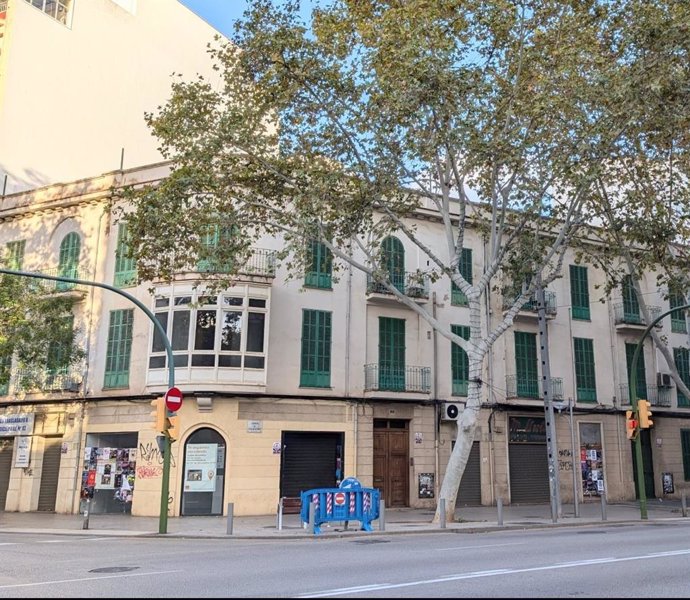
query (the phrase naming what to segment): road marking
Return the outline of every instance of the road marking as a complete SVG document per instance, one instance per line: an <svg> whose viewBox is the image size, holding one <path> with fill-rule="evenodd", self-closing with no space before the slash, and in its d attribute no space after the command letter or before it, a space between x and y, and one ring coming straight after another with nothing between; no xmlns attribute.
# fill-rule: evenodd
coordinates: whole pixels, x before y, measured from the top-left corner
<svg viewBox="0 0 690 600"><path fill-rule="evenodd" d="M53 543L63 543L71 541L72 540L62 539L56 539L54 540L37 540L36 543L48 544Z"/></svg>
<svg viewBox="0 0 690 600"><path fill-rule="evenodd" d="M682 549L684 550L668 551L620 558L610 557L569 562L535 567L472 572L452 575L430 579L420 580L401 583L383 583L347 588L341 588L295 596L299 598L317 598L349 594L355 592L377 591L455 581L469 579L532 572L579 567L596 564L613 563L664 557L686 555L690 554L690 549Z"/></svg>
<svg viewBox="0 0 690 600"><path fill-rule="evenodd" d="M104 579L133 577L157 575L183 572L180 570L173 570L169 571L160 571L136 573L126 573L115 575L110 575L95 577L78 578L62 580L56 580L41 582L4 585L0 585L0 589L6 589L47 585L53 585L55 584L81 582Z"/></svg>
<svg viewBox="0 0 690 600"><path fill-rule="evenodd" d="M19 544L17 543L19 542L6 542L4 543L0 543L0 546L15 545Z"/></svg>

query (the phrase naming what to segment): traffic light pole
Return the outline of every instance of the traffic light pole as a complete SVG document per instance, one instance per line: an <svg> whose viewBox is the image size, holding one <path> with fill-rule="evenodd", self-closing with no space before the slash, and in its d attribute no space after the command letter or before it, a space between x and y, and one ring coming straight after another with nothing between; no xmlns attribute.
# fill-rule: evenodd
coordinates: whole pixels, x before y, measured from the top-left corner
<svg viewBox="0 0 690 600"><path fill-rule="evenodd" d="M644 341L651 330L661 319L673 312L690 308L690 304L676 307L661 314L648 325L641 338L637 343L631 364L629 378L631 407L634 412L638 413L638 403L636 383L637 383L637 363ZM647 510L647 506L641 443L641 435L637 435L634 441L635 446L636 472L637 486L640 504L641 519L646 521L648 517ZM637 420L639 429L639 424L640 420L638 415Z"/></svg>
<svg viewBox="0 0 690 600"><path fill-rule="evenodd" d="M174 366L172 348L166 332L149 308L132 295L118 288L105 283L83 280L60 276L54 276L30 272L0 268L0 273L10 275L63 282L102 288L111 291L124 297L141 309L153 323L155 329L160 335L166 350L169 369L169 388L174 387ZM167 533L167 525L170 469L171 440L166 430L165 437L160 511L159 516L159 533L163 534ZM170 416L170 411L166 408L166 416Z"/></svg>

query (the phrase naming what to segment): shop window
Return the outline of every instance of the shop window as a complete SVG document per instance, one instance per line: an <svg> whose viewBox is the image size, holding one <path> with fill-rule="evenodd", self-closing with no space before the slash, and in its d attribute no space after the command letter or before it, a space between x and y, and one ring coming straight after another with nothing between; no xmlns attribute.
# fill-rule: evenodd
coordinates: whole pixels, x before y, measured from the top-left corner
<svg viewBox="0 0 690 600"><path fill-rule="evenodd" d="M599 496L605 492L604 473L604 461L602 447L601 426L597 423L580 423L579 427L580 443L580 457L583 497Z"/></svg>
<svg viewBox="0 0 690 600"><path fill-rule="evenodd" d="M203 428L194 432L185 442L181 510L182 516L201 515L223 515L223 492L224 488L226 445L224 440L218 432L209 428Z"/></svg>

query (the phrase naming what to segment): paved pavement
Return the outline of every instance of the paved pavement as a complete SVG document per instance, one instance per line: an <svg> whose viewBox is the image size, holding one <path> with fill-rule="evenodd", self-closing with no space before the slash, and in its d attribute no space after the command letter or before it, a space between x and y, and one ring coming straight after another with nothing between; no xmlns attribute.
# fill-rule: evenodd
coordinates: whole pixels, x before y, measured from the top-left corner
<svg viewBox="0 0 690 600"><path fill-rule="evenodd" d="M347 530L341 522L324 523L319 538L425 533L470 533L495 530L609 525L614 524L646 524L690 519L682 515L681 503L677 501L647 500L648 520L642 520L638 503L607 504L604 508L600 500L579 504L579 516L575 517L573 504L563 505L561 517L554 522L549 504L504 506L502 512L502 524L498 522L499 517L497 507L459 507L456 512L456 522L446 524L443 530L438 523L432 523L433 511L426 509L386 509L384 525L378 520L373 523L374 532L360 531L358 521L350 522ZM233 517L232 522L232 533L229 533L230 520L226 517L168 517L166 534L159 534L160 518L113 514L107 515L91 514L86 522L83 515L70 515L32 512L28 513L0 512L0 533L35 533L60 535L146 536L251 539L290 539L315 537L300 521L299 515L284 515L279 529L277 515Z"/></svg>

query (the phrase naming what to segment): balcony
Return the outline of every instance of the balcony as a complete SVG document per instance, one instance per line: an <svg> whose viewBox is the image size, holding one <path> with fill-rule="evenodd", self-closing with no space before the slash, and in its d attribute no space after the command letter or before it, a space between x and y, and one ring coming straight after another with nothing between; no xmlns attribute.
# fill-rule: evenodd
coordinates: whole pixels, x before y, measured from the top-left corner
<svg viewBox="0 0 690 600"><path fill-rule="evenodd" d="M426 303L429 298L429 280L428 276L415 272L405 272L391 278L391 282L394 287L403 294L419 303ZM399 303L397 297L382 283L375 281L369 274L367 277L367 293L369 301L377 303Z"/></svg>
<svg viewBox="0 0 690 600"><path fill-rule="evenodd" d="M80 391L82 380L82 366L70 366L54 369L26 368L17 368L12 370L9 383L5 392L6 396L10 387L15 393L19 391L59 393L75 393Z"/></svg>
<svg viewBox="0 0 690 600"><path fill-rule="evenodd" d="M622 302L613 304L614 318L614 322L617 330L633 330L640 331L645 329L648 325L639 309L639 308L632 307L625 303ZM661 308L657 306L648 306L647 308L652 321L656 319L661 313Z"/></svg>
<svg viewBox="0 0 690 600"><path fill-rule="evenodd" d="M541 399L542 397L538 379L529 379L515 375L507 375L506 380L506 398L522 398ZM563 383L562 378L551 378L552 400L563 400Z"/></svg>
<svg viewBox="0 0 690 600"><path fill-rule="evenodd" d="M239 276L243 275L253 277L274 278L276 274L276 260L277 252L273 250L261 248L253 248L252 253L244 264L236 270ZM214 265L206 261L201 261L198 266L198 272L203 273L223 273L232 270L231 266L225 267L221 265Z"/></svg>
<svg viewBox="0 0 690 600"><path fill-rule="evenodd" d="M365 391L380 391L403 392L430 393L431 389L431 369L427 367L416 366L394 367L382 366L378 364L368 364L364 366L365 372Z"/></svg>
<svg viewBox="0 0 690 600"><path fill-rule="evenodd" d="M87 292L89 286L59 281L35 278L32 278L32 287L37 291L48 294L67 294L75 297L75 299L83 299ZM31 271L40 274L52 276L61 276L76 279L85 279L84 273L77 268L69 268L56 267L47 269Z"/></svg>
<svg viewBox="0 0 690 600"><path fill-rule="evenodd" d="M0 19L5 19L7 10L8 0L0 0Z"/></svg>
<svg viewBox="0 0 690 600"><path fill-rule="evenodd" d="M523 304L515 318L518 319L525 319L529 320L538 318L538 303L535 292L528 301ZM556 295L554 291L544 290L545 308L545 312L546 318L554 318L557 313ZM514 297L504 296L503 307L504 312L510 309L514 302Z"/></svg>
<svg viewBox="0 0 690 600"><path fill-rule="evenodd" d="M668 386L660 387L656 385L646 385L646 395L641 395L642 390L641 386L638 386L638 399L645 399L649 401L652 406L665 407L671 407L673 388ZM629 384L619 384L620 396L620 404L630 406Z"/></svg>

